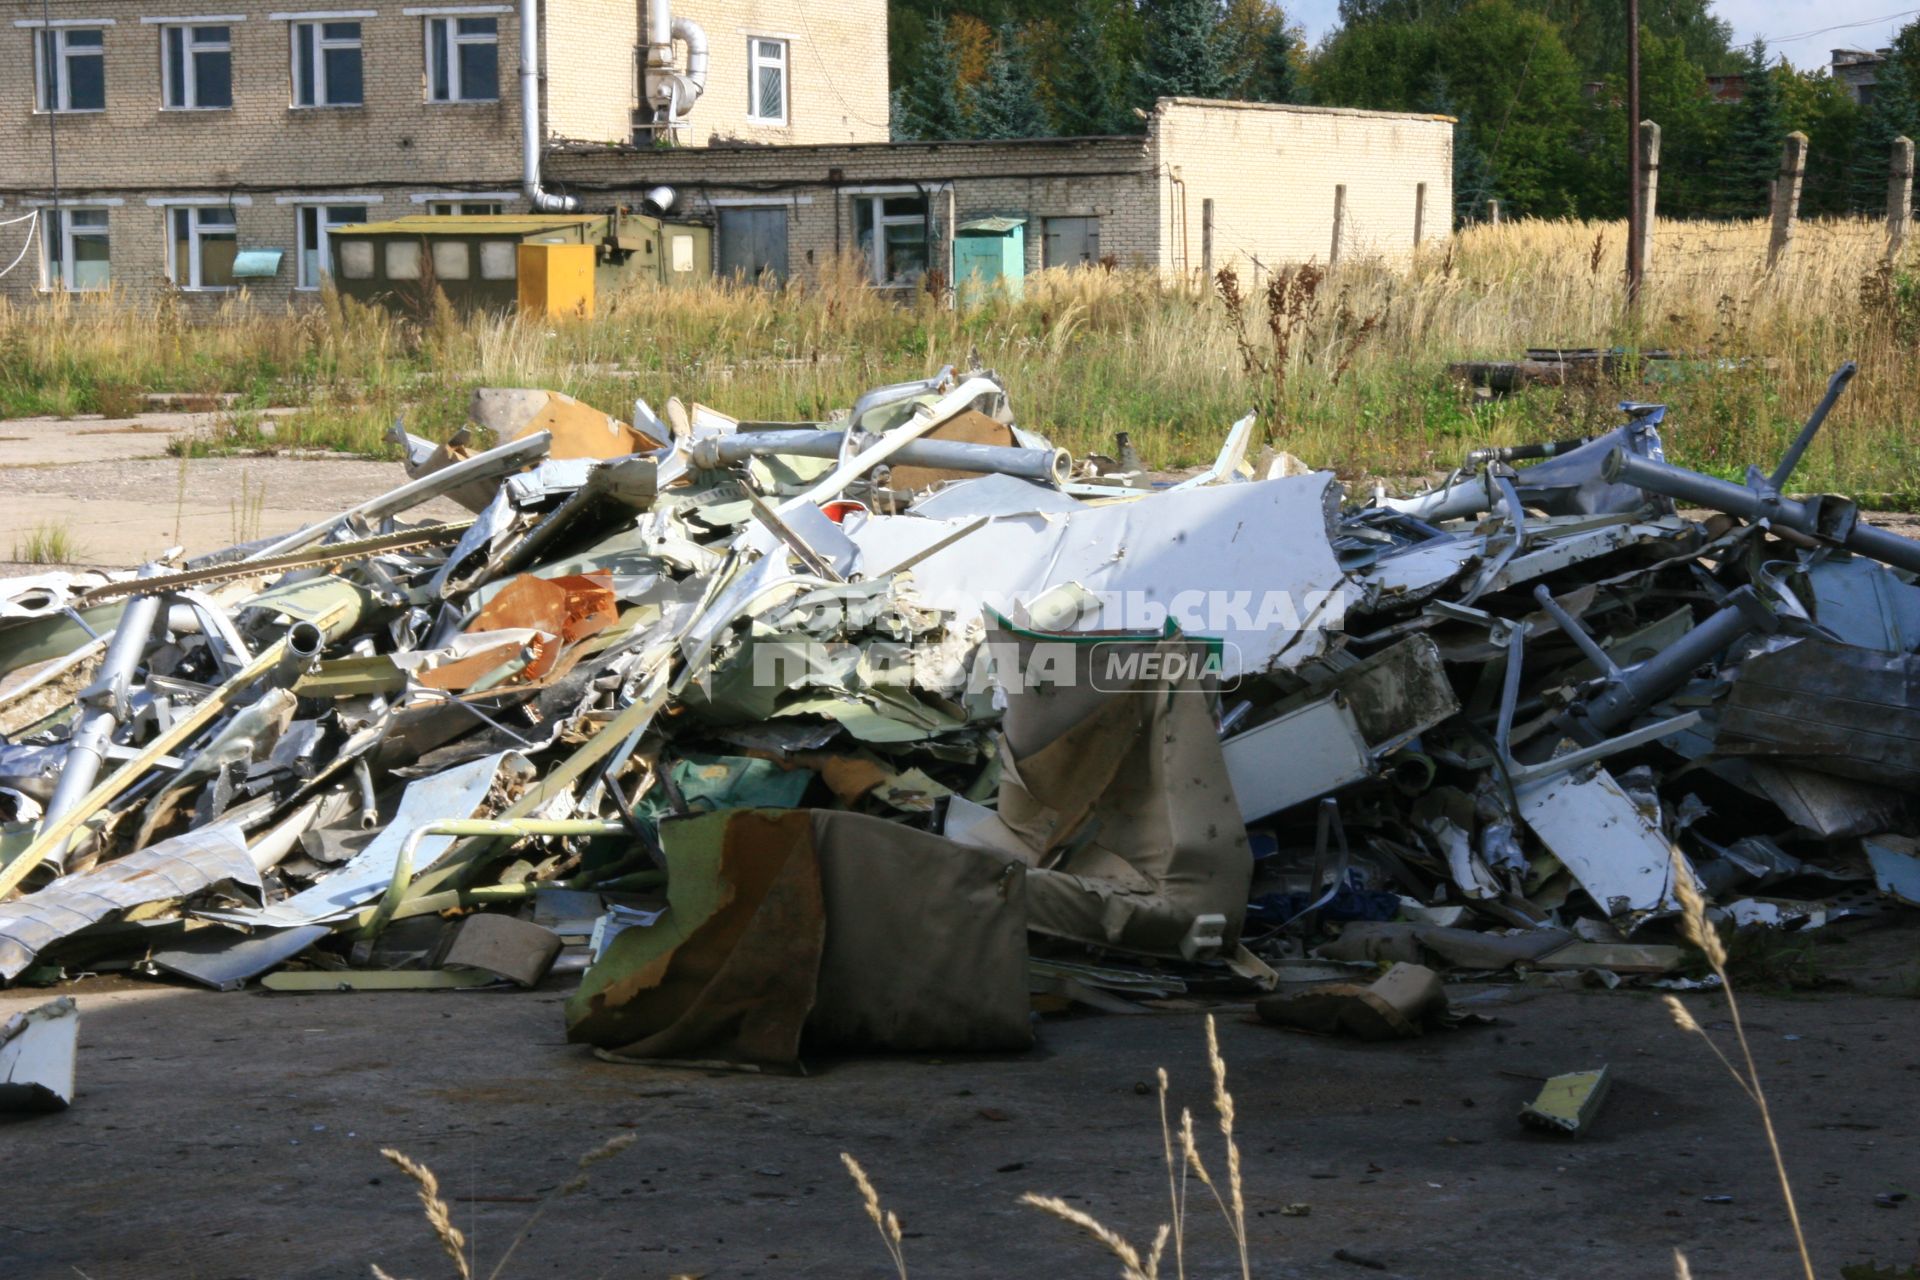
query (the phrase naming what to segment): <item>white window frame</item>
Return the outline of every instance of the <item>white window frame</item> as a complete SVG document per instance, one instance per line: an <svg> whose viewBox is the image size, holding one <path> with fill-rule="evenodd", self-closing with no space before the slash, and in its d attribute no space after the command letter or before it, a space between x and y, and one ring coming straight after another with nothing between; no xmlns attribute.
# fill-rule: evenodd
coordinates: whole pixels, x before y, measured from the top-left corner
<svg viewBox="0 0 1920 1280"><path fill-rule="evenodd" d="M290 54L290 103L294 110L353 109L365 106L365 66L363 17L343 14L338 16L320 15L303 15L289 22L288 31ZM359 51L361 58L361 96L356 102L334 102L328 100L325 52L349 48ZM312 33L311 65L308 69L312 80L315 101L308 103L300 103L300 30L309 27ZM350 22L361 28L355 37L325 37L326 25Z"/></svg>
<svg viewBox="0 0 1920 1280"><path fill-rule="evenodd" d="M367 220L368 202L336 202L302 201L296 207L296 254L295 291L318 291L321 286L319 275L332 274L331 257L331 233L336 227L356 225ZM313 212L318 244L316 275L311 281L304 279L306 260L309 210ZM336 220L331 216L334 210L349 207L362 209L362 215L360 219Z"/></svg>
<svg viewBox="0 0 1920 1280"><path fill-rule="evenodd" d="M231 23L210 21L169 23L161 26L160 60L163 92L162 109L174 111L208 111L231 110L233 82ZM197 77L194 72L193 59L197 52L225 52L229 55L228 88L229 102L223 106L202 106L197 101ZM182 33L183 44L181 74L185 83L177 86L172 83L173 72L168 45L175 31ZM203 42L197 38L200 31L223 27L228 29L228 36L224 40ZM177 104L173 101L177 88L182 102Z"/></svg>
<svg viewBox="0 0 1920 1280"><path fill-rule="evenodd" d="M105 111L106 74L105 59L105 24L43 26L33 32L33 61L35 77L35 111L42 113L80 114ZM71 78L67 66L70 59L76 57L99 57L102 64L102 106L74 108L71 104ZM91 32L100 36L100 46L78 46L83 52L75 54L69 44L69 37L80 32ZM50 85L47 79L50 61L57 64L54 82Z"/></svg>
<svg viewBox="0 0 1920 1280"><path fill-rule="evenodd" d="M426 101L433 105L500 102L500 18L493 14L446 13L426 16L423 20L423 66ZM463 45L493 45L495 49L495 92L489 97L468 98L460 95L459 51ZM436 96L434 80L436 43L440 45L445 58L447 93L445 97ZM485 34L459 32L461 21L491 20L495 29Z"/></svg>
<svg viewBox="0 0 1920 1280"><path fill-rule="evenodd" d="M41 210L39 228L42 239L41 268L41 287L49 292L96 292L111 289L111 218L108 208L96 206L70 206L63 204ZM75 238L98 238L107 242L109 255L108 283L100 286L76 287L72 282ZM99 213L108 223L97 228L91 226L78 232L74 229L72 215L78 213ZM57 218L61 227L57 239L62 269L57 282L54 275L52 251L56 243L55 234L48 229L50 222Z"/></svg>
<svg viewBox="0 0 1920 1280"><path fill-rule="evenodd" d="M791 112L791 42L785 38L749 35L748 66L749 101L747 119L757 125L787 126ZM780 74L780 113L776 116L760 115L760 73L763 68L777 68ZM762 44L776 45L780 52L777 58L765 56L762 51Z"/></svg>
<svg viewBox="0 0 1920 1280"><path fill-rule="evenodd" d="M429 214L436 216L485 216L498 215L504 212L504 200L439 200L425 202Z"/></svg>
<svg viewBox="0 0 1920 1280"><path fill-rule="evenodd" d="M227 229L234 232L237 246L237 213L233 207L223 204L181 203L164 206L168 277L175 287L184 291L215 293L233 292L238 285L204 285L199 282L202 275L202 239L209 231L202 226L202 217L209 212L225 212L233 216L233 223L213 223L214 233ZM187 238L189 257L184 273L177 259L177 241L175 237L173 221L175 214L185 212L191 220Z"/></svg>

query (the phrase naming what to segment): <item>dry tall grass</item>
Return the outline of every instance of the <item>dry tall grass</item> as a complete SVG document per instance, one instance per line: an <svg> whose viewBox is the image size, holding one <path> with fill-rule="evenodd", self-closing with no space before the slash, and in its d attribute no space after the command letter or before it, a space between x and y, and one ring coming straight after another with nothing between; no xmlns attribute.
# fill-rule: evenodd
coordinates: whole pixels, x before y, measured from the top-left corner
<svg viewBox="0 0 1920 1280"><path fill-rule="evenodd" d="M1131 271L1044 272L1027 280L1024 295L950 312L924 296L904 307L874 295L844 263L779 294L715 284L674 292L643 285L605 299L596 319L571 323L456 316L441 306L398 317L331 298L302 312L264 311L237 297L208 323L189 324L176 303L85 297L23 307L0 300L0 413L74 413L127 403L135 391L241 391L244 403L224 447L259 446L244 410L278 402L306 410L279 425L274 446L313 444L383 453L381 437L396 416L428 435L457 426L473 385L544 384L620 412L638 395L657 405L672 393L751 419L808 419L849 403L868 386L922 374L973 353L1007 377L1026 422L1076 452L1110 448L1113 431L1128 430L1150 463L1174 467L1210 458L1226 425L1253 404L1263 408L1272 441L1355 480L1429 473L1475 445L1564 436L1614 423L1620 398L1662 399L1673 405L1668 438L1676 460L1727 476L1775 458L1842 359L1858 360L1862 372L1795 478L1802 487L1862 491L1880 501L1920 498L1914 463L1920 456L1920 276L1882 266L1882 231L1867 219L1806 222L1778 272L1766 272L1763 224L1660 224L1640 314L1628 313L1619 270L1625 229L1620 223L1521 221L1472 228L1422 253L1408 270L1357 260L1304 287L1300 276L1241 278L1238 317L1211 283L1168 281ZM1516 357L1525 346L1662 348L1690 358L1608 386L1534 390L1500 402L1473 402L1443 372L1450 359Z"/></svg>

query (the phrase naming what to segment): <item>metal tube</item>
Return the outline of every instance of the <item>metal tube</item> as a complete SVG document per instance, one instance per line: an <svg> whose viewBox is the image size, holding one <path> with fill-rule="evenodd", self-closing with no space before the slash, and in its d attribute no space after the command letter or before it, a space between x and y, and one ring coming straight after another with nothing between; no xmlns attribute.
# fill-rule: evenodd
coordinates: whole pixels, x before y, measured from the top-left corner
<svg viewBox="0 0 1920 1280"><path fill-rule="evenodd" d="M1830 411L1857 372L1857 364L1848 360L1831 376L1826 393L1816 407L1769 479L1770 486L1777 491L1787 482Z"/></svg>
<svg viewBox="0 0 1920 1280"><path fill-rule="evenodd" d="M1609 679L1619 676L1620 670L1605 650L1594 641L1582 623L1561 606L1544 584L1535 587L1534 598L1595 667Z"/></svg>
<svg viewBox="0 0 1920 1280"><path fill-rule="evenodd" d="M451 491L471 480L496 478L511 474L545 457L552 444L551 432L541 431L503 444L410 482L348 510L298 530L263 547L246 557L243 564L308 547L354 519L371 522L406 511Z"/></svg>
<svg viewBox="0 0 1920 1280"><path fill-rule="evenodd" d="M1765 519L1802 533L1826 538L1811 504L1780 496L1765 496L1742 486L1616 450L1608 456L1603 473L1607 480L1630 484L1655 493L1752 520ZM1854 524L1838 541L1847 549L1910 572L1920 573L1920 544L1867 524Z"/></svg>
<svg viewBox="0 0 1920 1280"><path fill-rule="evenodd" d="M1748 585L1730 593L1722 608L1666 649L1643 662L1625 669L1601 694L1572 712L1600 735L1610 732L1683 683L1690 673L1751 631L1774 632L1780 621Z"/></svg>
<svg viewBox="0 0 1920 1280"><path fill-rule="evenodd" d="M521 123L523 157L522 194L536 213L576 213L581 207L579 199L547 192L540 183L541 155L544 138L540 108L538 52L539 0L520 0L519 11Z"/></svg>
<svg viewBox="0 0 1920 1280"><path fill-rule="evenodd" d="M1004 474L1061 486L1071 475L1071 456L1063 449L1033 449L941 440L916 440L901 447L890 459L894 465ZM755 456L777 455L838 459L847 433L841 431L791 430L743 432L697 440L690 455L695 469L719 470Z"/></svg>
<svg viewBox="0 0 1920 1280"><path fill-rule="evenodd" d="M97 680L76 698L83 711L69 738L67 752L55 790L45 806L43 822L49 826L74 809L93 788L104 762L107 748L127 709L128 686L144 657L163 602L159 595L134 596L128 603L106 651ZM162 566L149 564L140 571L143 577L161 576Z"/></svg>

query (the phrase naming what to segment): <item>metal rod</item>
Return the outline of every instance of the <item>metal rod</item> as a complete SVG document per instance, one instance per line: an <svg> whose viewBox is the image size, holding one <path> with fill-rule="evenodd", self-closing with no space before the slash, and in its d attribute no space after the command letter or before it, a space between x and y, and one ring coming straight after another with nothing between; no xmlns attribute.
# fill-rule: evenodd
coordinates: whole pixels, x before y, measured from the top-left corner
<svg viewBox="0 0 1920 1280"><path fill-rule="evenodd" d="M1533 594L1536 600L1593 665L1608 679L1617 679L1621 674L1621 670L1606 651L1594 641L1581 622L1559 604L1543 583L1536 586Z"/></svg>
<svg viewBox="0 0 1920 1280"><path fill-rule="evenodd" d="M1825 394L1808 419L1769 479L1770 486L1776 491L1780 490L1791 476L1801 458L1836 402L1857 372L1857 365L1852 361L1846 361L1831 377Z"/></svg>
<svg viewBox="0 0 1920 1280"><path fill-rule="evenodd" d="M1789 529L1838 542L1847 549L1909 572L1920 573L1920 543L1863 523L1852 523L1836 538L1821 528L1815 505L1784 497L1763 495L1742 486L1640 457L1616 448L1605 463L1603 474L1608 481L1630 484L1655 493L1751 520L1767 519Z"/></svg>
<svg viewBox="0 0 1920 1280"><path fill-rule="evenodd" d="M100 774L112 736L126 716L129 685L145 655L164 599L158 594L135 595L128 603L109 644L97 680L75 699L82 709L80 721L70 735L68 748L56 788L45 806L43 821L48 828L77 807L92 789ZM141 578L160 577L163 566L150 564L141 569ZM56 860L65 849L54 851Z"/></svg>
<svg viewBox="0 0 1920 1280"><path fill-rule="evenodd" d="M309 546L356 519L372 522L405 511L447 493L470 480L493 479L508 475L544 458L552 444L551 432L540 431L507 443L424 476L342 512L291 533L247 556L245 562L251 563Z"/></svg>
<svg viewBox="0 0 1920 1280"><path fill-rule="evenodd" d="M1032 449L940 440L918 440L903 446L893 455L892 464L940 469L998 473L1059 485L1065 483L1071 472L1071 456L1063 449ZM691 451L692 466L701 470L719 470L757 456L776 455L838 459L846 437L845 431L799 430L742 432L699 440Z"/></svg>
<svg viewBox="0 0 1920 1280"><path fill-rule="evenodd" d="M1570 709L1576 726L1581 722L1601 736L1622 725L1686 680L1690 673L1751 631L1777 631L1779 619L1748 585L1729 593L1724 606L1672 645L1647 660L1625 669L1595 699Z"/></svg>

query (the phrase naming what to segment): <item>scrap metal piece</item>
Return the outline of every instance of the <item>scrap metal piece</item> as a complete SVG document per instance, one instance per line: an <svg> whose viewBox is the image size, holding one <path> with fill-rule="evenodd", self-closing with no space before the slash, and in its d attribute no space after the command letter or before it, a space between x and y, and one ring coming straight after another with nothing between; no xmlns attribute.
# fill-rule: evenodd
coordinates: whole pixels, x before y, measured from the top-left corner
<svg viewBox="0 0 1920 1280"><path fill-rule="evenodd" d="M543 926L507 915L481 912L464 918L441 964L448 969L475 969L528 989L537 985L553 964L563 945L559 936Z"/></svg>
<svg viewBox="0 0 1920 1280"><path fill-rule="evenodd" d="M1676 861L1682 860L1665 837L1606 770L1597 766L1577 774L1556 776L1518 789L1519 815L1610 918L1668 911L1676 906L1673 883Z"/></svg>
<svg viewBox="0 0 1920 1280"><path fill-rule="evenodd" d="M1920 842L1910 836L1880 835L1863 841L1878 889L1906 905L1920 907Z"/></svg>
<svg viewBox="0 0 1920 1280"><path fill-rule="evenodd" d="M163 601L160 595L150 593L138 595L128 603L107 649L97 680L77 696L81 714L69 737L66 758L52 796L45 803L45 822L56 823L80 806L96 782L113 735L130 713L128 701L134 676L145 659ZM159 573L162 566L150 563L141 570L141 578L151 579ZM64 853L65 841L48 853L57 864Z"/></svg>
<svg viewBox="0 0 1920 1280"><path fill-rule="evenodd" d="M79 1016L73 997L64 996L25 1012L13 1014L0 1023L0 1111L50 1112L68 1108L75 1095Z"/></svg>
<svg viewBox="0 0 1920 1280"><path fill-rule="evenodd" d="M443 468L271 542L246 557L246 563L258 563L312 545L337 531L396 515L447 493L474 479L501 479L547 456L553 437L542 430Z"/></svg>
<svg viewBox="0 0 1920 1280"><path fill-rule="evenodd" d="M248 982L300 955L333 931L326 925L310 925L244 934L214 925L194 930L179 942L153 951L148 959L155 968L201 983L217 991L242 990Z"/></svg>
<svg viewBox="0 0 1920 1280"><path fill-rule="evenodd" d="M1723 755L1765 759L1910 792L1920 784L1920 656L1863 649L1809 637L1743 661L1721 710L1716 751Z"/></svg>
<svg viewBox="0 0 1920 1280"><path fill-rule="evenodd" d="M934 439L921 439L905 444L891 456L894 466L979 474L996 474L1049 484L1058 489L1071 475L1072 459L1065 449L1024 448ZM753 430L695 440L688 455L697 471L725 470L751 458L779 455L839 460L845 448L847 431L810 429L802 430Z"/></svg>
<svg viewBox="0 0 1920 1280"><path fill-rule="evenodd" d="M483 970L420 969L410 970L382 969L313 969L309 970L282 970L266 974L260 981L263 988L272 991L293 994L338 993L366 991L471 989L498 983L501 979Z"/></svg>
<svg viewBox="0 0 1920 1280"><path fill-rule="evenodd" d="M1767 493L1617 450L1608 457L1604 473L1609 480L1626 483L1685 502L1755 521L1763 521L1805 534L1908 571L1920 574L1920 543L1860 521L1852 503L1828 495L1801 500Z"/></svg>
<svg viewBox="0 0 1920 1280"><path fill-rule="evenodd" d="M411 842L410 868L432 866L454 844L451 836L427 834L415 838L415 832L448 813L471 814L482 806L498 782L511 787L529 781L535 772L529 760L515 752L500 752L412 782L403 793L396 813L374 839L342 867L304 891L278 903L254 909L204 909L194 913L202 918L251 927L292 927L336 921L391 888Z"/></svg>
<svg viewBox="0 0 1920 1280"><path fill-rule="evenodd" d="M147 903L184 899L223 882L261 890L260 877L238 826L230 822L199 828L82 872L60 878L37 892L11 902L0 902L0 977L10 981L31 966L36 956L49 946L117 912Z"/></svg>
<svg viewBox="0 0 1920 1280"><path fill-rule="evenodd" d="M1605 1100L1611 1081L1610 1068L1605 1066L1595 1070L1571 1073L1549 1078L1534 1099L1523 1106L1519 1114L1520 1122L1527 1127L1568 1136L1577 1136L1588 1131Z"/></svg>
<svg viewBox="0 0 1920 1280"><path fill-rule="evenodd" d="M1419 964L1394 963L1382 977L1369 985L1335 984L1298 993L1278 993L1261 997L1254 1005L1259 1018L1271 1024L1331 1034L1342 1033L1370 1041L1411 1038L1423 1034L1429 1022L1445 1014L1448 1002L1439 974Z"/></svg>
<svg viewBox="0 0 1920 1280"><path fill-rule="evenodd" d="M472 524L471 519L420 526L354 540L329 543L324 547L238 562L221 563L145 579L130 579L88 589L80 600L84 607L142 592L162 594L279 574L299 569L336 567L399 551L413 550L455 542Z"/></svg>

